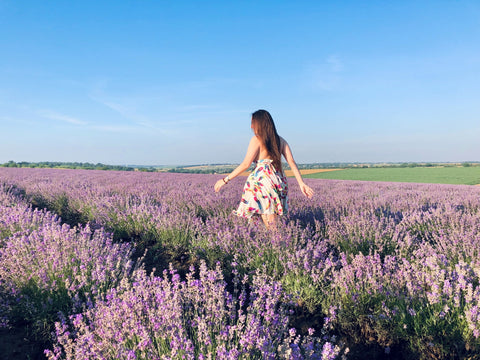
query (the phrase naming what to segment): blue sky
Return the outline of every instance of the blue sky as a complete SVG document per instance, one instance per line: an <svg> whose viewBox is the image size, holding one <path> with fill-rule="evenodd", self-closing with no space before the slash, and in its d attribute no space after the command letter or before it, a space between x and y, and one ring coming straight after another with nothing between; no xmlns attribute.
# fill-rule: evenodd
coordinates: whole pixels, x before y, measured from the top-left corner
<svg viewBox="0 0 480 360"><path fill-rule="evenodd" d="M71 161L116 164L169 165L176 164L237 163L242 160L251 135L250 118L252 111L262 108L270 111L276 123L278 132L289 142L298 163L327 162L480 161L480 1L260 1L16 1L0 0L0 161Z"/></svg>

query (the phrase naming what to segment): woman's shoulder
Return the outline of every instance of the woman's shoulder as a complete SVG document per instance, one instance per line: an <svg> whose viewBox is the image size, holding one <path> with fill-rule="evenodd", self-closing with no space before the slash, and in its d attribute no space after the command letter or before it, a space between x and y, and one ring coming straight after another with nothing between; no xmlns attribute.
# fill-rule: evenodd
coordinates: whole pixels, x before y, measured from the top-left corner
<svg viewBox="0 0 480 360"><path fill-rule="evenodd" d="M257 135L253 135L250 141L251 144L256 144L260 145L261 143L261 141Z"/></svg>
<svg viewBox="0 0 480 360"><path fill-rule="evenodd" d="M258 151L261 147L261 141L255 134L251 139L249 144L249 148L251 149L255 149L255 151Z"/></svg>

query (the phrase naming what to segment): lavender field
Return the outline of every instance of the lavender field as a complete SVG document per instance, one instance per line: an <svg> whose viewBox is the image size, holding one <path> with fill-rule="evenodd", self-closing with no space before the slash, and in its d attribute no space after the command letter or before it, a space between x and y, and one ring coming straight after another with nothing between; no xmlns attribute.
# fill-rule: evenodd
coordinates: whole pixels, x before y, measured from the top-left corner
<svg viewBox="0 0 480 360"><path fill-rule="evenodd" d="M313 199L303 198L294 181L290 181L289 212L276 231L266 231L260 222L248 222L230 214L239 203L244 179L236 178L217 194L212 190L218 175L0 168L0 327L7 329L27 328L30 336L38 339L44 359L352 359L370 358L409 359L480 359L480 188L474 186L391 183L306 179L315 192Z"/></svg>

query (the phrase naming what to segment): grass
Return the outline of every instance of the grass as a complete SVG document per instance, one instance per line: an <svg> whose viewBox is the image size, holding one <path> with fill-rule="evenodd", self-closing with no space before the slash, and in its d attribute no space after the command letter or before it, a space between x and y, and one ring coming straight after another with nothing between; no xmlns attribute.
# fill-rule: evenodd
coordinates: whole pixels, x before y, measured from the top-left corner
<svg viewBox="0 0 480 360"><path fill-rule="evenodd" d="M306 178L316 178L327 179L348 180L371 181L400 182L427 183L474 185L480 184L480 167L415 167L413 168L356 168L327 172L323 172L306 175L303 176Z"/></svg>

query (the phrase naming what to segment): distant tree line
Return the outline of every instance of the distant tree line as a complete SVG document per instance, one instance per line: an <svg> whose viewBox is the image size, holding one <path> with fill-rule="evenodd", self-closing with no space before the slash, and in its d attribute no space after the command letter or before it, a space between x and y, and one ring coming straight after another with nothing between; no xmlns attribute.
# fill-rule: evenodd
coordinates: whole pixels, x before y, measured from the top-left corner
<svg viewBox="0 0 480 360"><path fill-rule="evenodd" d="M168 168L168 172L177 173L182 173L203 174L226 174L231 172L234 168L230 167L220 167L214 166L216 167L195 168L185 167L176 167L169 169Z"/></svg>
<svg viewBox="0 0 480 360"><path fill-rule="evenodd" d="M395 165L390 165L392 166L404 168L407 167L433 167L437 166L450 167L463 166L461 167L479 166L480 164L479 162L464 162L460 163L419 163L403 163Z"/></svg>
<svg viewBox="0 0 480 360"><path fill-rule="evenodd" d="M179 173L210 174L224 174L229 173L237 166L232 164L222 164L181 166L170 168L163 168L163 170L152 166L136 166L108 165L100 163L95 164L91 163L77 162L20 162L10 161L0 165L0 167L33 168L50 168L73 169L100 170L137 171L149 172L164 171ZM362 168L369 168L373 167L378 168L399 168L430 167L439 166L448 167L461 166L465 167L476 166L480 166L480 162L473 162L451 163L418 163L414 162L402 163L317 163L297 164L299 169L329 169ZM286 162L282 164L284 169L291 169ZM249 170L254 169L252 164Z"/></svg>
<svg viewBox="0 0 480 360"><path fill-rule="evenodd" d="M359 168L404 168L427 167L433 167L437 166L450 167L461 166L465 167L476 166L480 166L480 162L447 163L418 163L414 162L402 163L339 163L315 163L297 164L298 168L302 170L309 169L336 169ZM212 165L190 166L180 166L168 169L167 172L182 173L205 174L224 174L229 173L237 166L230 164L226 165L218 164L210 164ZM289 170L290 168L286 162L282 164L284 170ZM252 165L249 170L253 169Z"/></svg>
<svg viewBox="0 0 480 360"><path fill-rule="evenodd" d="M395 163L320 163L298 164L298 169L325 169L334 168L338 169L355 168L405 168L428 167L434 167L438 166L447 167L455 167L460 166L465 167L476 166L480 166L480 162L472 161L474 162L451 163L453 162L443 163L434 163L430 162L422 163L413 162ZM287 169L289 168L287 164L284 164L284 168Z"/></svg>
<svg viewBox="0 0 480 360"><path fill-rule="evenodd" d="M129 171L133 171L136 169L133 167L127 166L111 165L107 165L99 163L95 164L92 163L76 162L20 162L10 161L6 163L0 164L1 167L30 168L52 168L75 169L100 170L114 170ZM144 171L148 171L150 168L142 168L138 170Z"/></svg>

